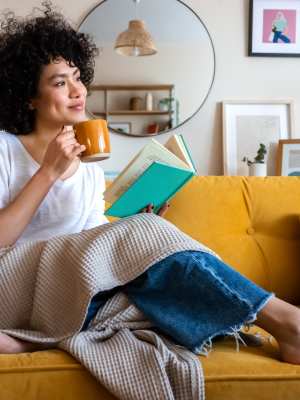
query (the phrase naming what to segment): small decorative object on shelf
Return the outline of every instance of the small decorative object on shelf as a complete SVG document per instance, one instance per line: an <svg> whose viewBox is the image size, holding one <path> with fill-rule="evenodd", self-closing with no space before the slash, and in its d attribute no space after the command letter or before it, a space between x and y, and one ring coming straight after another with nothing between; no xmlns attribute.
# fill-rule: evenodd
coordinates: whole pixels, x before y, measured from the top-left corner
<svg viewBox="0 0 300 400"><path fill-rule="evenodd" d="M167 97L162 99L159 101L159 109L162 111L170 111L172 108L172 104L174 103L175 99L171 97Z"/></svg>
<svg viewBox="0 0 300 400"><path fill-rule="evenodd" d="M153 109L153 96L151 92L147 92L146 95L145 100L146 106L146 110L148 111L152 111Z"/></svg>
<svg viewBox="0 0 300 400"><path fill-rule="evenodd" d="M167 111L171 113L172 114L171 118L172 120L171 127L173 126L177 126L179 123L179 102L176 98L172 97L165 97L167 98L163 98L159 101L158 106L161 111Z"/></svg>
<svg viewBox="0 0 300 400"><path fill-rule="evenodd" d="M159 132L159 124L155 123L151 123L153 124L148 125L147 129L147 133L150 134L154 134L158 132Z"/></svg>
<svg viewBox="0 0 300 400"><path fill-rule="evenodd" d="M263 143L260 143L259 148L257 152L257 154L253 161L250 160L246 157L243 158L242 161L247 163L247 164L249 168L249 176L266 176L266 169L265 156L267 152L266 147Z"/></svg>
<svg viewBox="0 0 300 400"><path fill-rule="evenodd" d="M130 110L135 110L133 111L142 110L143 106L143 99L140 97L132 97L130 100Z"/></svg>

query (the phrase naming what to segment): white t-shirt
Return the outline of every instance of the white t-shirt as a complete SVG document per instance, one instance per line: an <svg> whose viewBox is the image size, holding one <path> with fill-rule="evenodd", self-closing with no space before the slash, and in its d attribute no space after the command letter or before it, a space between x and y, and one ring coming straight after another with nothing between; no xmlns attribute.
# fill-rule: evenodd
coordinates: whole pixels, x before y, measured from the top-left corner
<svg viewBox="0 0 300 400"><path fill-rule="evenodd" d="M74 233L89 229L102 224L108 222L104 214L104 205L103 194L105 187L105 182L102 168L96 163L84 163L80 162L78 169L71 177L65 180L57 180L52 187L40 205L33 218L22 234L17 243L19 243L30 240L46 240L52 237L70 233ZM24 186L36 172L40 166L31 156L27 151L17 136L8 133L0 132L0 209L6 207L19 193Z"/></svg>

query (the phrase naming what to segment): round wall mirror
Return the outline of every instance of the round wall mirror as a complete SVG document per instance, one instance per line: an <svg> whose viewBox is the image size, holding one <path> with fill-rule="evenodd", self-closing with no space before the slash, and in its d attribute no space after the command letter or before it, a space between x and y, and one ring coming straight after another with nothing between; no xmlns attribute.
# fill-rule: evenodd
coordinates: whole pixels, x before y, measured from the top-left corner
<svg viewBox="0 0 300 400"><path fill-rule="evenodd" d="M104 0L90 11L80 25L79 31L90 34L94 39L100 51L96 60L95 77L87 102L87 108L95 117L107 119L110 129L115 132L136 136L144 136L161 134L181 125L191 118L203 105L211 89L215 73L215 54L212 40L206 27L197 14L180 0Z"/></svg>

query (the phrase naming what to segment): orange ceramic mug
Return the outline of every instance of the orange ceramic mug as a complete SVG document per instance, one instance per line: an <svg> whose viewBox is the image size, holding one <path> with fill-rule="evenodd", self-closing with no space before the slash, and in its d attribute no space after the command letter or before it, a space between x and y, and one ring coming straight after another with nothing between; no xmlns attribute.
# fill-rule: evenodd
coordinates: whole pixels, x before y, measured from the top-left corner
<svg viewBox="0 0 300 400"><path fill-rule="evenodd" d="M77 123L74 126L75 135L77 140L81 145L85 145L86 149L81 155L81 160L85 162L89 162L102 160L110 157L110 140L109 133L107 125L107 121L102 119L94 119Z"/></svg>

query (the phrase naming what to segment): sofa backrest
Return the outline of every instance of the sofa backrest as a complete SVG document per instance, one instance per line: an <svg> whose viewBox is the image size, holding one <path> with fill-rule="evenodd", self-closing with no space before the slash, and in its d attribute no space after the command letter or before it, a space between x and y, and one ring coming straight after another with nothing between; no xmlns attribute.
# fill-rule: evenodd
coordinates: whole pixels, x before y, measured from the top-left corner
<svg viewBox="0 0 300 400"><path fill-rule="evenodd" d="M171 206L165 217L185 232L214 250L228 263L243 274L268 290L272 291L279 297L296 304L300 304L300 178L294 177L238 177L210 176L206 177L196 177L181 190L171 201Z"/></svg>

